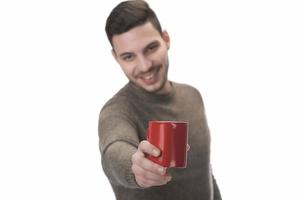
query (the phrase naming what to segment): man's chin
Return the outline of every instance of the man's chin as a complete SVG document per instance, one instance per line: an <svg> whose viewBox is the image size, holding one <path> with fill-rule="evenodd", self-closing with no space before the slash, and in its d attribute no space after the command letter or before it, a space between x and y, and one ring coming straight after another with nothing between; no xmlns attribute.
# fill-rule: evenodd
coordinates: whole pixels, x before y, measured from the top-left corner
<svg viewBox="0 0 300 200"><path fill-rule="evenodd" d="M136 86L142 89L147 92L151 93L155 93L160 91L162 87L158 84L157 83L155 84L148 84L134 83Z"/></svg>
<svg viewBox="0 0 300 200"><path fill-rule="evenodd" d="M163 89L163 84L157 83L156 84L148 85L139 86L142 88L146 91L150 93L161 93Z"/></svg>

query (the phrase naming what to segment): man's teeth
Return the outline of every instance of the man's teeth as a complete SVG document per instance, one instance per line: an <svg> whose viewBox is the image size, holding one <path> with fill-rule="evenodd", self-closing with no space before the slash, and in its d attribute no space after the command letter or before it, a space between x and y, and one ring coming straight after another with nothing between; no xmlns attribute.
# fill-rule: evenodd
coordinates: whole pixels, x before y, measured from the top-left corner
<svg viewBox="0 0 300 200"><path fill-rule="evenodd" d="M149 80L152 78L153 78L154 74L155 73L153 73L149 75L144 77L144 79Z"/></svg>

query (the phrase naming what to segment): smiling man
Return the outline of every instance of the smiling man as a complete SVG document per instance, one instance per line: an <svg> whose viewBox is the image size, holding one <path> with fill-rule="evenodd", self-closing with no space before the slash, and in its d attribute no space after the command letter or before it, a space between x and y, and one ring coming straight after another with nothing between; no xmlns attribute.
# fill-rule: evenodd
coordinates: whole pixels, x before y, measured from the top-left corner
<svg viewBox="0 0 300 200"><path fill-rule="evenodd" d="M168 70L169 66L168 53L170 46L170 38L167 32L162 30L159 22L154 12L145 1L139 0L135 1L126 1L119 4L114 8L107 19L106 26L106 32L112 47L112 54L129 80L127 84L105 104L100 113L99 125L100 150L102 157L102 167L109 180L118 200L153 200L166 200L170 199L183 200L220 200L221 196L217 185L211 171L210 156L210 135L206 120L203 102L200 93L194 87L168 80ZM172 168L168 169L157 164L147 159L146 155L159 156L161 152L158 148L150 144L146 139L147 124L151 120L178 121L189 121L189 143L190 147L187 160L187 168L181 169Z"/></svg>
<svg viewBox="0 0 300 200"><path fill-rule="evenodd" d="M137 27L133 28L127 32L113 36L112 40L113 48L113 55L122 68L128 79L133 83L149 92L167 92L171 86L167 78L169 62L167 53L170 45L169 35L166 31L159 33L153 26L151 22L146 22L146 23Z"/></svg>
<svg viewBox="0 0 300 200"><path fill-rule="evenodd" d="M113 48L112 52L115 58L122 68L127 77L131 82L149 92L153 92L162 93L170 91L171 85L169 81L167 81L168 65L168 56L167 52L169 48L170 42L168 33L165 30L161 33L155 29L151 22L147 22L144 24L133 28L127 32L113 36L112 40Z"/></svg>

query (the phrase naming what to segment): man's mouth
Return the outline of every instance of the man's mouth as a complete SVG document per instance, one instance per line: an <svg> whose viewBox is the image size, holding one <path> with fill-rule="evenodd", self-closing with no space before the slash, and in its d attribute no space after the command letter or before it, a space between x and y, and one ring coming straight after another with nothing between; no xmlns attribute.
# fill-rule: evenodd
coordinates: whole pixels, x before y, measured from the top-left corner
<svg viewBox="0 0 300 200"><path fill-rule="evenodd" d="M155 78L159 70L159 69L160 68L156 67L154 68L148 72L141 75L140 76L139 78L143 80L146 84L153 84L156 80Z"/></svg>
<svg viewBox="0 0 300 200"><path fill-rule="evenodd" d="M154 77L154 73L152 73L148 75L143 77L143 79L148 80L152 79Z"/></svg>

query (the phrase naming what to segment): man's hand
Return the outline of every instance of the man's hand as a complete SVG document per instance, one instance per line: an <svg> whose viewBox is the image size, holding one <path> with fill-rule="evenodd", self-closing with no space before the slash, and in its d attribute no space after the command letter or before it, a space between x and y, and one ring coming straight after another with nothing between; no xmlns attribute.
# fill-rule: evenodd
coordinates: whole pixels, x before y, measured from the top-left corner
<svg viewBox="0 0 300 200"><path fill-rule="evenodd" d="M145 157L145 154L150 154L150 155L158 157L159 156L161 152L156 147L151 144L146 140L142 141L141 141L138 147L138 150L133 154L132 159L132 170L135 176L136 181L140 186L145 188L154 186L158 186L166 184L171 180L171 176L167 174L166 173L166 168L155 163Z"/></svg>

